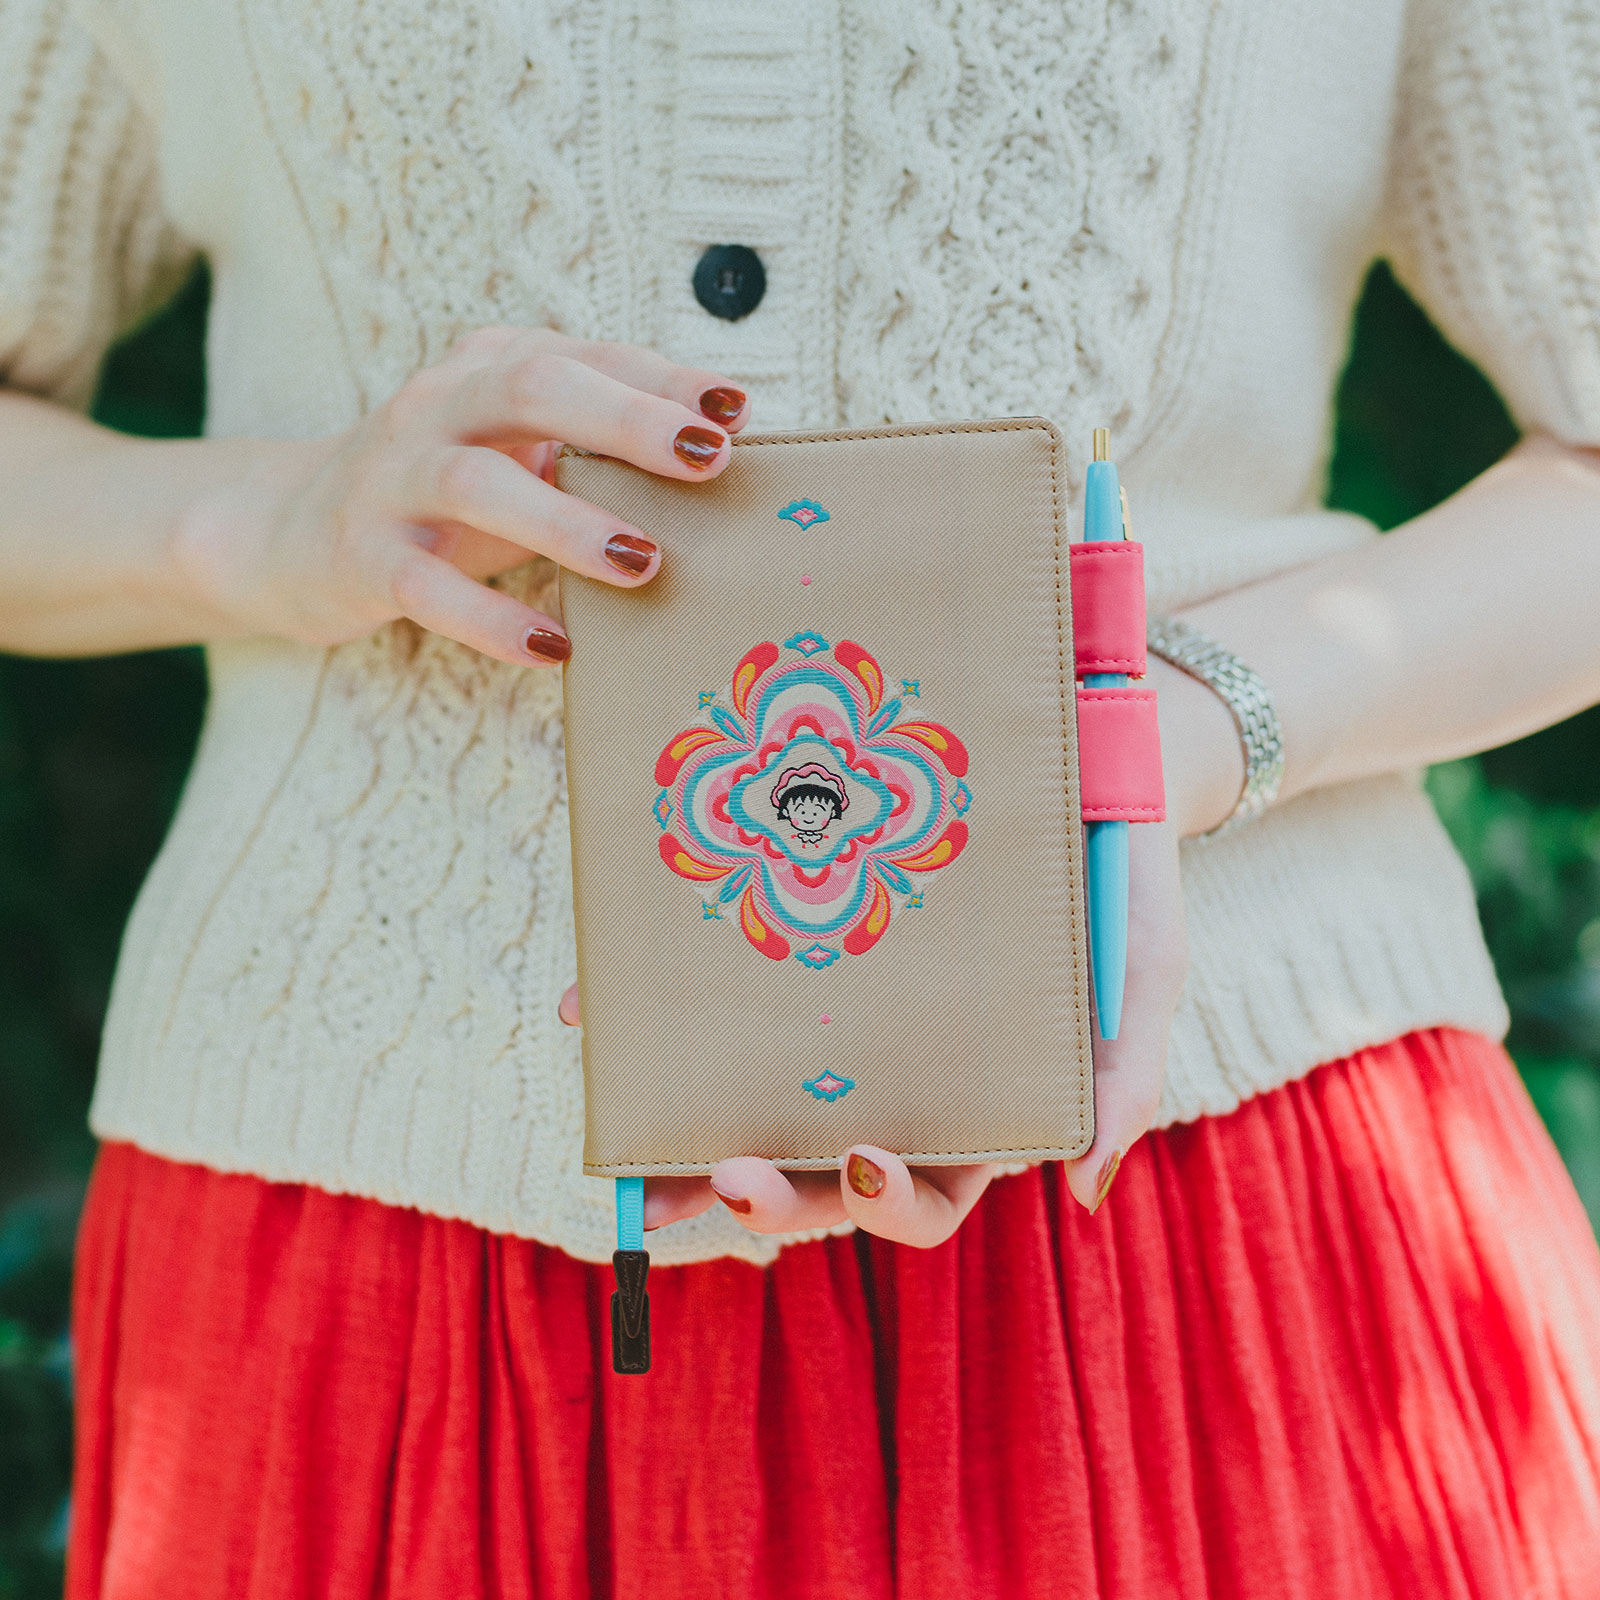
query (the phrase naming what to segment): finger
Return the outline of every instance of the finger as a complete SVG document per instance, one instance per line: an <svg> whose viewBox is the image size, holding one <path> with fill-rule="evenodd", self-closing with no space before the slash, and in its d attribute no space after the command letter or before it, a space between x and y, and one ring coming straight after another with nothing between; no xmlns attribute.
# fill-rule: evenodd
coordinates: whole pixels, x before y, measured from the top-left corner
<svg viewBox="0 0 1600 1600"><path fill-rule="evenodd" d="M1096 1136L1089 1150L1079 1159L1065 1163L1065 1176L1071 1194L1093 1215L1105 1201L1127 1153L1150 1126L1159 1097L1164 1058L1155 1073L1150 1072L1151 1052L1138 1048L1139 1029L1135 1013L1125 1002L1121 1035L1117 1041L1096 1041L1095 1098Z"/></svg>
<svg viewBox="0 0 1600 1600"><path fill-rule="evenodd" d="M670 1223L699 1215L715 1203L716 1198L707 1178L697 1177L659 1177L644 1180L643 1231L648 1232Z"/></svg>
<svg viewBox="0 0 1600 1600"><path fill-rule="evenodd" d="M899 1243L926 1249L944 1242L955 1232L997 1171L993 1163L911 1169L896 1154L871 1145L857 1145L847 1153L835 1182L846 1214L864 1230Z"/></svg>
<svg viewBox="0 0 1600 1600"><path fill-rule="evenodd" d="M572 985L563 994L558 1006L558 1016L561 1022L569 1026L576 1026L580 1023L579 993L576 985Z"/></svg>
<svg viewBox="0 0 1600 1600"><path fill-rule="evenodd" d="M1095 1039L1095 1139L1085 1155L1065 1165L1065 1177L1073 1196L1093 1214L1105 1202L1127 1152L1150 1127L1158 1111L1165 1075L1171 1023L1183 985L1188 953L1183 928L1176 845L1165 825L1141 824L1134 828L1131 842L1129 951L1140 955L1129 963L1119 1038L1113 1041Z"/></svg>
<svg viewBox="0 0 1600 1600"><path fill-rule="evenodd" d="M654 578L662 560L658 545L639 529L595 505L563 493L496 449L454 444L419 465L417 481L411 486L406 514L431 523L460 524L550 558L566 568L621 586L636 586Z"/></svg>
<svg viewBox="0 0 1600 1600"><path fill-rule="evenodd" d="M735 433L750 420L750 402L747 393L726 375L705 369L682 366L651 349L626 343L580 339L547 329L531 329L506 326L484 326L460 338L440 366L457 371L480 368L509 359L519 359L543 352L561 354L582 362L627 385L682 404Z"/></svg>
<svg viewBox="0 0 1600 1600"><path fill-rule="evenodd" d="M713 477L727 465L730 447L729 433L687 405L628 385L571 356L543 348L533 355L476 369L455 386L445 422L451 434L465 441L503 446L558 439L570 445L626 461L661 476L694 482Z"/></svg>
<svg viewBox="0 0 1600 1600"><path fill-rule="evenodd" d="M495 658L520 666L559 666L571 655L571 644L560 622L468 577L447 562L413 545L400 563L390 586L400 614L435 632Z"/></svg>
<svg viewBox="0 0 1600 1600"><path fill-rule="evenodd" d="M1093 1214L1105 1202L1125 1156L1155 1119L1164 1080L1173 1002L1166 993L1147 995L1145 981L1130 970L1118 1040L1095 1040L1095 1139L1084 1156L1065 1164L1065 1175L1071 1194Z"/></svg>
<svg viewBox="0 0 1600 1600"><path fill-rule="evenodd" d="M833 1172L801 1172L786 1174L764 1159L740 1156L719 1163L710 1174L710 1187L747 1230L758 1233L802 1231L833 1226L846 1219Z"/></svg>
<svg viewBox="0 0 1600 1600"><path fill-rule="evenodd" d="M747 392L724 375L710 370L683 366L646 347L618 342L580 339L541 329L518 340L491 342L496 354L534 353L540 348L578 360L625 385L677 402L735 433L745 426L751 412Z"/></svg>
<svg viewBox="0 0 1600 1600"><path fill-rule="evenodd" d="M445 519L428 525L422 546L479 582L527 564L530 552L526 548L452 520Z"/></svg>
<svg viewBox="0 0 1600 1600"><path fill-rule="evenodd" d="M733 432L740 431L750 416L749 398L744 390L723 375L709 370L682 366L651 349L629 344L558 337L556 349L627 385L682 404Z"/></svg>

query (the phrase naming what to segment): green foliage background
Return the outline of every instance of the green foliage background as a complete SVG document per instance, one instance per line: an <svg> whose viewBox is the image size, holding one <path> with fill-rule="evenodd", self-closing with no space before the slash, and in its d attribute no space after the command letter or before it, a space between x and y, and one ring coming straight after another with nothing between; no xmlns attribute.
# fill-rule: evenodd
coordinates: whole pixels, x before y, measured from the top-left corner
<svg viewBox="0 0 1600 1600"><path fill-rule="evenodd" d="M34 1600L59 1593L70 1455L67 1314L72 1235L94 1149L84 1123L101 1023L122 923L175 804L198 730L205 687L197 652L178 651L85 662L49 662L0 657L0 1600ZM1515 1011L1511 1047L1593 1217L1600 1216L1600 714L1592 711L1516 745L1432 772L1432 795L1471 866L1491 947ZM1341 386L1328 501L1392 527L1438 502L1500 456L1517 437L1498 397L1470 365L1448 349L1382 266L1372 272L1355 319L1350 360ZM199 273L170 308L112 353L95 410L102 422L132 432L170 437L197 432L203 409L202 347L208 286Z"/></svg>

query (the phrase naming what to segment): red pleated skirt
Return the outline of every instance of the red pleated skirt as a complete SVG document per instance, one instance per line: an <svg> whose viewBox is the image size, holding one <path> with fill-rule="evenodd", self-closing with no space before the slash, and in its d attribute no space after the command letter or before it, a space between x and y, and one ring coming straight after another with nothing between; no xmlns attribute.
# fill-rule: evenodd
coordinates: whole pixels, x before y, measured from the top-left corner
<svg viewBox="0 0 1600 1600"><path fill-rule="evenodd" d="M1360 1053L1219 1118L1153 1135L1134 1148L1098 1217L1072 1203L1054 1167L997 1182L951 1243L923 1253L856 1236L792 1247L768 1270L726 1260L652 1274L656 1369L646 1378L612 1377L606 1317L610 1273L548 1247L368 1201L171 1163L119 1144L102 1150L82 1228L75 1313L79 1421L67 1588L70 1599L408 1600L769 1597L1252 1597L1304 1600L1600 1596L1600 1253L1578 1200L1504 1052L1481 1038L1440 1030Z"/></svg>

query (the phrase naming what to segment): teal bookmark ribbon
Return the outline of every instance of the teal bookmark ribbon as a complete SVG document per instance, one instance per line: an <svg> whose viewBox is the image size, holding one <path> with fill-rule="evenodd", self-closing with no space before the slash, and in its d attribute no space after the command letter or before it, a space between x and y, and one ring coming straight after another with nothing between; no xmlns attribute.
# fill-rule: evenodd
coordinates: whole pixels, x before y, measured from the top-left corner
<svg viewBox="0 0 1600 1600"><path fill-rule="evenodd" d="M643 1177L623 1177L615 1180L618 1250L637 1251L643 1249Z"/></svg>

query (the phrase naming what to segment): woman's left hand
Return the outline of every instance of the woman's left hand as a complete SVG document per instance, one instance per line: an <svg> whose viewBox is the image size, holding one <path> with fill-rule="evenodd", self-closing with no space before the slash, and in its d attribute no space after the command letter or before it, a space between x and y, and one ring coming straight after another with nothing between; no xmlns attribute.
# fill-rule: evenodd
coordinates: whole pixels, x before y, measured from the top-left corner
<svg viewBox="0 0 1600 1600"><path fill-rule="evenodd" d="M646 1179L646 1230L701 1213L719 1199L752 1232L776 1234L829 1228L845 1221L892 1241L926 1248L942 1243L955 1232L998 1170L994 1164L910 1167L895 1154L875 1146L857 1144L843 1153L836 1171L785 1173L765 1159L738 1156L719 1163L708 1177ZM1096 1137L1088 1153L1065 1167L1070 1192L1092 1213L1102 1204L1127 1150L1147 1130L1155 1114L1164 1080L1168 1033L1188 964L1178 866L1177 827L1168 823L1135 825L1130 832L1130 953L1121 1030L1117 1041L1095 1040ZM562 1021L578 1023L578 995L574 987L561 1000Z"/></svg>

